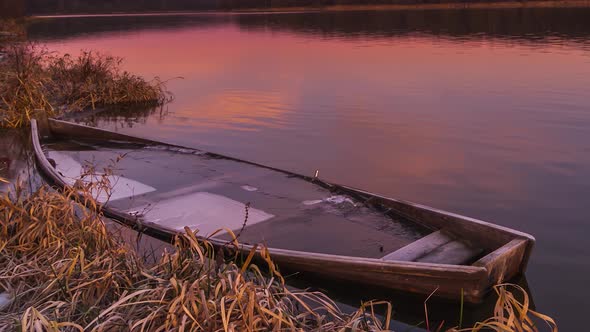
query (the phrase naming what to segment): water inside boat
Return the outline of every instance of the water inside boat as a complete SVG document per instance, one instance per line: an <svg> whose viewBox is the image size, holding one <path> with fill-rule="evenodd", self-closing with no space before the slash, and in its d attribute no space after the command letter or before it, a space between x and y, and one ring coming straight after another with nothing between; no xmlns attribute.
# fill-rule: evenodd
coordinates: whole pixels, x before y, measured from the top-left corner
<svg viewBox="0 0 590 332"><path fill-rule="evenodd" d="M49 160L72 186L78 181L91 182L103 179L109 183L110 190L96 190L92 193L98 200L116 209L141 216L145 222L157 224L171 230L181 230L186 226L199 231L199 235L230 239L228 231L215 232L225 227L238 235L241 243L263 243L269 247L340 255L379 258L428 235L431 231L401 217L385 213L354 198L328 189L290 174L226 158L222 158L196 150L121 142L98 143L86 141L62 140L45 142L44 149Z"/></svg>

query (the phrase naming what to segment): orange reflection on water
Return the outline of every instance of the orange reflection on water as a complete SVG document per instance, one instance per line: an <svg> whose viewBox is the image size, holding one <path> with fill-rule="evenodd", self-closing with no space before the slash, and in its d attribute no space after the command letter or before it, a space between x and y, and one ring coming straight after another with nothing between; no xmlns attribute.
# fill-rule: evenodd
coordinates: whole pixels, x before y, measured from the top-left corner
<svg viewBox="0 0 590 332"><path fill-rule="evenodd" d="M176 111L176 118L189 118L193 121L201 123L209 128L216 130L230 130L253 131L260 130L264 128L282 128L285 124L282 119L291 107L293 96L288 96L278 92L268 91L231 91L227 90L220 93L207 96L200 100L198 104L190 108L183 108Z"/></svg>

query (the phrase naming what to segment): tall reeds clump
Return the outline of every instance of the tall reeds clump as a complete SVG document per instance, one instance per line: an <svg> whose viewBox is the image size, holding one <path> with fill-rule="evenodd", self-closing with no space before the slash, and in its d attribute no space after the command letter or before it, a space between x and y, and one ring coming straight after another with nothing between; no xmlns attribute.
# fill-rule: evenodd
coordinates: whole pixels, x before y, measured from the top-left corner
<svg viewBox="0 0 590 332"><path fill-rule="evenodd" d="M16 45L12 44L5 48L3 58L0 62L0 127L16 128L26 126L35 113L42 113L48 116L54 116L56 112L49 98L48 87L53 84L52 80L43 64L46 53L31 45Z"/></svg>
<svg viewBox="0 0 590 332"><path fill-rule="evenodd" d="M54 116L67 112L117 105L125 106L138 105L149 107L161 105L170 100L170 94L166 91L164 83L157 78L149 81L121 69L122 59L93 52L82 52L79 56L63 55L55 55L33 44L19 43L11 43L4 47L3 56L0 60L0 127L21 127L27 125L33 114L38 113Z"/></svg>
<svg viewBox="0 0 590 332"><path fill-rule="evenodd" d="M153 106L164 103L168 97L162 82L157 78L149 83L142 78L121 69L122 59L94 52L84 51L78 56L65 55L48 57L46 67L53 84L49 85L49 92L57 97L57 101L74 109L95 108L99 106L139 104Z"/></svg>

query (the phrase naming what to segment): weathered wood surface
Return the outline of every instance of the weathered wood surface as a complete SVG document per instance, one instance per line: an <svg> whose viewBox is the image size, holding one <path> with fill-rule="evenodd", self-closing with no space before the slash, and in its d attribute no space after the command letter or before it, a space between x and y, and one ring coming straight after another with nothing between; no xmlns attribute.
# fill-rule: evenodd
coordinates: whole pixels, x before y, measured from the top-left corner
<svg viewBox="0 0 590 332"><path fill-rule="evenodd" d="M467 264L474 261L477 256L484 251L480 248L472 247L467 245L461 241L456 240L447 243L436 248L422 257L418 258L416 262L433 263L443 264L462 265Z"/></svg>
<svg viewBox="0 0 590 332"><path fill-rule="evenodd" d="M525 239L514 239L502 247L476 261L472 266L480 266L486 268L488 275L488 282L493 285L506 281L514 276L524 272L526 255L528 248L530 242Z"/></svg>
<svg viewBox="0 0 590 332"><path fill-rule="evenodd" d="M458 299L463 291L465 301L479 302L493 284L505 281L523 271L534 240L533 236L504 227L416 204L388 198L353 188L326 183L312 178L276 169L321 185L344 190L358 196L365 197L372 204L380 204L390 208L414 221L433 229L449 231L448 237L469 241L466 243L459 243L469 248L477 244L490 253L470 266L355 257L323 254L270 248L269 251L275 263L290 270L320 275L324 277L347 280L427 295L436 290L435 296ZM122 140L150 144L166 144L57 120L49 119L51 130L56 134L73 137L77 136L98 139ZM105 215L146 234L167 241L172 241L178 234L160 226L143 224L141 220L123 212L104 207ZM55 183L64 188L68 185L48 162L41 148L36 124L33 120L31 126L35 154L41 170ZM246 256L253 247L249 245L240 245L236 250ZM226 247L226 242L215 239L208 239L216 247ZM445 242L450 249L463 247L453 241ZM266 166L227 157L226 158L272 169ZM438 236L442 233L435 232L431 239Z"/></svg>
<svg viewBox="0 0 590 332"><path fill-rule="evenodd" d="M441 230L439 230L428 235L401 248L382 257L383 260L392 261L414 261L424 256L435 249L454 240Z"/></svg>
<svg viewBox="0 0 590 332"><path fill-rule="evenodd" d="M118 140L123 141L134 142L144 144L162 144L155 141L132 136L122 134L88 126L55 119L48 119L47 122L51 131L54 135L72 138L85 138L90 140L101 141Z"/></svg>
<svg viewBox="0 0 590 332"><path fill-rule="evenodd" d="M474 261L477 256L483 252L483 249L470 246L465 243L454 238L445 231L439 230L428 235L406 246L383 257L382 260L395 261L411 261L429 263L459 265L463 265Z"/></svg>

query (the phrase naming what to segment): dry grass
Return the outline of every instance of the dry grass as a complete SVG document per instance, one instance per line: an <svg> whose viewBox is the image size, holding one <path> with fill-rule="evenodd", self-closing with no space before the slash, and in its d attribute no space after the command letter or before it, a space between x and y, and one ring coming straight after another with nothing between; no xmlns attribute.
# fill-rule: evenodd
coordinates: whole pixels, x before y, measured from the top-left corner
<svg viewBox="0 0 590 332"><path fill-rule="evenodd" d="M159 105L166 101L167 95L162 82L157 78L150 82L146 82L143 78L121 70L122 59L93 52L82 52L77 58L68 54L57 57L48 57L47 62L47 68L52 81L57 83L50 86L50 93L59 95L60 102L76 109L95 108L99 106L130 104L144 104L150 106Z"/></svg>
<svg viewBox="0 0 590 332"><path fill-rule="evenodd" d="M8 292L13 301L0 315L0 330L26 329L55 330L132 330L136 331L203 330L265 331L270 329L291 330L333 330L356 322L360 316L345 317L327 297L319 293L291 292L284 285L280 274L276 273L274 278L267 278L256 265L250 264L254 251L241 267L231 262L225 263L216 259L210 243L199 241L190 230L176 239L174 252L166 252L157 264L147 267L132 249L127 247L109 232L97 214L85 212L70 201L75 195L64 195L43 188L28 198L17 191L0 199L0 292Z"/></svg>
<svg viewBox="0 0 590 332"><path fill-rule="evenodd" d="M466 329L451 329L452 332L504 331L525 332L538 331L535 321L547 323L547 329L554 332L558 331L557 325L551 317L537 312L530 308L529 296L523 288L517 285L511 284L501 284L493 287L498 297L494 311L494 316L488 319L483 322L477 323L474 327ZM517 300L517 295L522 296L522 300Z"/></svg>
<svg viewBox="0 0 590 332"><path fill-rule="evenodd" d="M0 64L0 127L18 128L26 125L36 113L41 112L49 116L53 116L57 113L48 98L49 94L46 88L52 84L51 78L48 74L43 65L43 60L46 54L30 45L25 46L12 44L5 49L5 57Z"/></svg>
<svg viewBox="0 0 590 332"><path fill-rule="evenodd" d="M121 70L122 59L91 52L83 52L77 57L69 55L58 56L32 44L12 43L4 49L5 56L0 63L0 127L25 127L36 113L42 113L48 116L54 116L67 112L116 105L142 105L148 107L161 105L170 100L170 94L166 91L164 83L157 78L152 81L147 81L140 77Z"/></svg>
<svg viewBox="0 0 590 332"><path fill-rule="evenodd" d="M71 201L79 198L76 192L58 193L47 188L42 188L31 196L16 189L0 198L0 294L7 293L12 300L8 306L0 309L0 331L24 330L51 331L186 331L192 330L219 331L317 330L322 331L389 330L392 317L391 305L386 302L367 302L353 315L344 315L326 295L315 292L293 292L287 289L281 276L265 251L261 254L253 251L241 265L219 259L210 243L199 240L191 230L176 238L173 251L165 252L156 264L148 265L129 247L107 229L98 211L84 209ZM527 297L523 303L518 302L506 284L496 287L499 297L494 317L472 328L452 331L535 331L532 317L542 318L554 326L552 320L529 309ZM254 255L261 255L268 265L260 268L252 263ZM386 309L383 318L374 313L380 305ZM270 272L262 273L261 268Z"/></svg>

